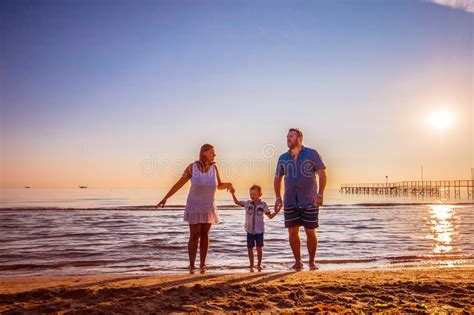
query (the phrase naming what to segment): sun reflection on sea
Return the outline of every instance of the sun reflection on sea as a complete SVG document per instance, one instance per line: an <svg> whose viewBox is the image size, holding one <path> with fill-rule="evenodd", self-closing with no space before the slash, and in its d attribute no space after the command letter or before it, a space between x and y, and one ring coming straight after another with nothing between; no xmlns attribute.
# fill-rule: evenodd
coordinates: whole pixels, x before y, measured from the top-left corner
<svg viewBox="0 0 474 315"><path fill-rule="evenodd" d="M455 234L454 224L453 223L455 215L455 208L451 205L430 205L431 225L431 234L427 237L434 240L432 252L434 254L448 254L452 252L454 248L453 245L453 238Z"/></svg>

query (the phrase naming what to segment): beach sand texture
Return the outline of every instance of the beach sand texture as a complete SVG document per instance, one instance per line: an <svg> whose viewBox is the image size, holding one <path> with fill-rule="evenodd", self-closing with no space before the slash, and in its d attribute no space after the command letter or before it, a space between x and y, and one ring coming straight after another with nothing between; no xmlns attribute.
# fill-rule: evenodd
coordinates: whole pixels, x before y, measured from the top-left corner
<svg viewBox="0 0 474 315"><path fill-rule="evenodd" d="M85 314L104 313L131 314L181 312L211 312L215 313L249 311L299 312L364 313L380 312L387 313L455 313L474 314L474 267L469 267L335 271L269 272L232 274L160 275L116 275L110 274L81 276L33 277L0 278L0 314L30 313L74 313Z"/></svg>

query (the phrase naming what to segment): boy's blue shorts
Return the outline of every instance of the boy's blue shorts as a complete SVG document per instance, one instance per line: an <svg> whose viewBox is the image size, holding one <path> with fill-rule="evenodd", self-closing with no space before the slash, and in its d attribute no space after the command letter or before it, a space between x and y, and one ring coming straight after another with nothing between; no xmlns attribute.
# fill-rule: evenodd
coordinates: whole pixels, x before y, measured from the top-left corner
<svg viewBox="0 0 474 315"><path fill-rule="evenodd" d="M258 247L263 247L264 245L264 233L252 234L247 232L247 247L250 248L256 247L255 246L255 245Z"/></svg>

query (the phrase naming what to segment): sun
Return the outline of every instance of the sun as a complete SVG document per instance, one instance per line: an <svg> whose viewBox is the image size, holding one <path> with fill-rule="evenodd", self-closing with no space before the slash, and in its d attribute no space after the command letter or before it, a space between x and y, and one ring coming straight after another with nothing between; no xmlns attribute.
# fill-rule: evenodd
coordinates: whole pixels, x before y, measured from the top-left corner
<svg viewBox="0 0 474 315"><path fill-rule="evenodd" d="M444 130L448 128L453 125L454 121L454 115L452 111L447 108L440 108L440 109L433 111L430 116L429 119L431 126L439 130Z"/></svg>

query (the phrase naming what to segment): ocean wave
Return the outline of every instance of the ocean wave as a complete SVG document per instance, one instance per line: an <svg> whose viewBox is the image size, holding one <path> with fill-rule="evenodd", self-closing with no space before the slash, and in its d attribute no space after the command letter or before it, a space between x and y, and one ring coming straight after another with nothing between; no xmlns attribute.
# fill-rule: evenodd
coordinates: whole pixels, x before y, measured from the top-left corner
<svg viewBox="0 0 474 315"><path fill-rule="evenodd" d="M424 261L433 264L441 263L445 264L448 262L454 265L470 265L474 264L474 255L446 255L444 256L402 256L363 258L325 259L317 259L316 263L322 267L327 268L331 265L337 265L344 268L344 265L351 265L354 267L367 268L376 268L397 267L397 265L401 265L405 267L414 267L425 266ZM118 260L81 260L61 261L42 263L30 263L4 264L0 265L0 271L55 270L67 267L98 267L112 269L117 269L124 268L130 271L130 268L138 268L134 271L152 272L155 271L174 271L178 272L189 269L184 265L180 266L172 264L168 265L154 266L143 262L138 264L135 259L120 259ZM236 263L232 264L215 265L213 264L207 266L206 269L216 271L227 271L248 269L248 264L243 264ZM289 269L293 263L292 259L283 261L272 261L265 263L266 271Z"/></svg>

